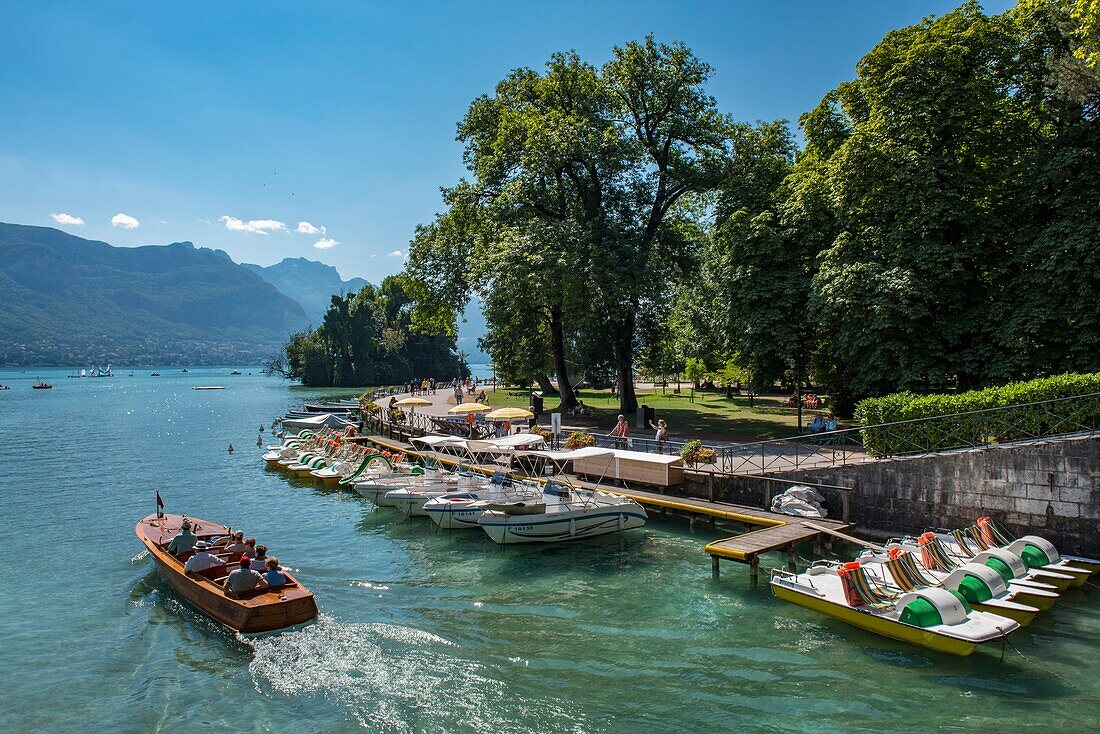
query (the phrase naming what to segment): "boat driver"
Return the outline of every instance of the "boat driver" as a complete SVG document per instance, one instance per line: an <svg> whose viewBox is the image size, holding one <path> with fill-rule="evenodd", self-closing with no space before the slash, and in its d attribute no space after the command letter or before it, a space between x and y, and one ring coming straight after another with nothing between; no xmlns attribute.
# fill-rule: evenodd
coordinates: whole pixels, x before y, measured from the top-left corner
<svg viewBox="0 0 1100 734"><path fill-rule="evenodd" d="M179 555L191 551L194 547L199 538L191 531L191 524L188 519L184 519L181 525L180 532L171 539L167 547L167 552Z"/></svg>
<svg viewBox="0 0 1100 734"><path fill-rule="evenodd" d="M184 566L184 572L198 573L207 569L225 565L225 561L217 556L210 552L210 544L200 539L194 546L196 553L187 560Z"/></svg>
<svg viewBox="0 0 1100 734"><path fill-rule="evenodd" d="M236 597L255 590L267 588L268 583L260 573L251 569L251 560L246 556L242 556L239 562L239 567L228 575L223 584L229 596Z"/></svg>

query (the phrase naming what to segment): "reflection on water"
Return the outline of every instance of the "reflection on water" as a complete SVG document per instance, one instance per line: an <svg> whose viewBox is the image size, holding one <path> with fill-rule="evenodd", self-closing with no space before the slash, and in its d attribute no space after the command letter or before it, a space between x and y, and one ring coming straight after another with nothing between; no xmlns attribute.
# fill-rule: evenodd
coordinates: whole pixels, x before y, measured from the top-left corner
<svg viewBox="0 0 1100 734"><path fill-rule="evenodd" d="M199 393L189 388L228 373L211 367L153 379L69 380L44 370L34 374L56 384L45 396L15 384L0 400L1 457L8 472L2 488L5 526L0 533L0 569L8 591L1 598L0 724L13 731L111 731L448 732L769 732L1028 731L1100 729L1100 597L1092 587L1067 592L1054 610L1014 636L1001 663L996 649L963 659L942 656L866 633L775 600L765 585L750 589L744 567L728 563L715 583L702 546L737 529L654 519L644 530L572 544L498 546L479 531L435 531L427 520L375 508L356 494L267 471L253 450L257 425L320 393L257 376L237 376L226 391ZM322 617L298 631L245 640L181 602L157 574L134 534L134 523L154 508L155 488L173 510L232 524L268 545L316 593ZM68 426L79 437L49 449L28 425Z"/></svg>

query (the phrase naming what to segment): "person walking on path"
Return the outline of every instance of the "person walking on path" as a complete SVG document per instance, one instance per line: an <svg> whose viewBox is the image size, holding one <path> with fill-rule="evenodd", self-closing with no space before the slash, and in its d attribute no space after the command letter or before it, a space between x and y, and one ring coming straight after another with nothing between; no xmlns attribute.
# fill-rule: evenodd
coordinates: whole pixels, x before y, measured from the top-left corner
<svg viewBox="0 0 1100 734"><path fill-rule="evenodd" d="M629 426L624 415L619 413L617 423L613 430L607 436L615 436L615 449L626 449L628 444L629 434Z"/></svg>

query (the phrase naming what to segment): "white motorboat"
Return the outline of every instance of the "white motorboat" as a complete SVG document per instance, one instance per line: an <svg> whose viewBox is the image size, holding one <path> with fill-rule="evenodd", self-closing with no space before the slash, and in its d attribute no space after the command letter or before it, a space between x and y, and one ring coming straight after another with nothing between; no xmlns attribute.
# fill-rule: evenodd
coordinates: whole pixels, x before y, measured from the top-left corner
<svg viewBox="0 0 1100 734"><path fill-rule="evenodd" d="M548 480L544 486L541 501L544 505L541 512L525 503L502 503L497 509L486 509L477 522L495 542L505 544L529 542L563 542L643 527L648 519L645 509L637 502L629 498L596 490L580 490L555 480Z"/></svg>
<svg viewBox="0 0 1100 734"><path fill-rule="evenodd" d="M374 476L355 483L354 488L360 495L374 503L381 506L385 494L393 490L410 488L417 489L425 489L438 486L453 491L458 488L458 480L456 476L437 468L419 469L409 473L393 473Z"/></svg>
<svg viewBox="0 0 1100 734"><path fill-rule="evenodd" d="M475 476L459 475L455 486L449 481L435 485L431 485L424 487L406 487L389 491L375 501L379 506L392 507L408 516L427 516L423 506L432 499L449 494L475 494L479 491L483 491L488 483L487 478Z"/></svg>
<svg viewBox="0 0 1100 734"><path fill-rule="evenodd" d="M501 510L511 506L516 509L538 507L538 511L545 510L545 505L541 503L541 489L536 482L527 481L522 483L506 482L502 473L498 472L486 488L475 491L447 493L430 499L423 505L423 511L439 527L445 529L476 529L480 527L478 521L487 510L495 508Z"/></svg>

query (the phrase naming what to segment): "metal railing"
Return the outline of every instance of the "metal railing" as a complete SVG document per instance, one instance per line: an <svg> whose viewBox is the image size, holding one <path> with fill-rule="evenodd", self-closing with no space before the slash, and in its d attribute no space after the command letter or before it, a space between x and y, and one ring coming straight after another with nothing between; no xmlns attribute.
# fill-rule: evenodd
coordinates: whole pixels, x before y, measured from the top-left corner
<svg viewBox="0 0 1100 734"><path fill-rule="evenodd" d="M926 454L942 451L984 447L1016 441L1029 440L1100 431L1100 392L1083 395L860 427L741 445L722 450L719 454L719 465L730 474L763 473L833 465L890 457Z"/></svg>
<svg viewBox="0 0 1100 734"><path fill-rule="evenodd" d="M1009 442L1096 431L1100 431L1100 392L1084 395L816 433L749 443L703 443L704 447L715 450L716 459L713 463L697 465L696 469L726 474L757 475L773 472L839 465L896 456L916 455L951 450L982 447ZM598 446L678 456L688 441L680 440L657 441L651 438L634 437L624 440L587 430ZM408 414L401 424L390 424L383 411L381 420L373 419L370 424L380 434L422 435L437 430L429 415ZM561 449L561 437L552 444Z"/></svg>

